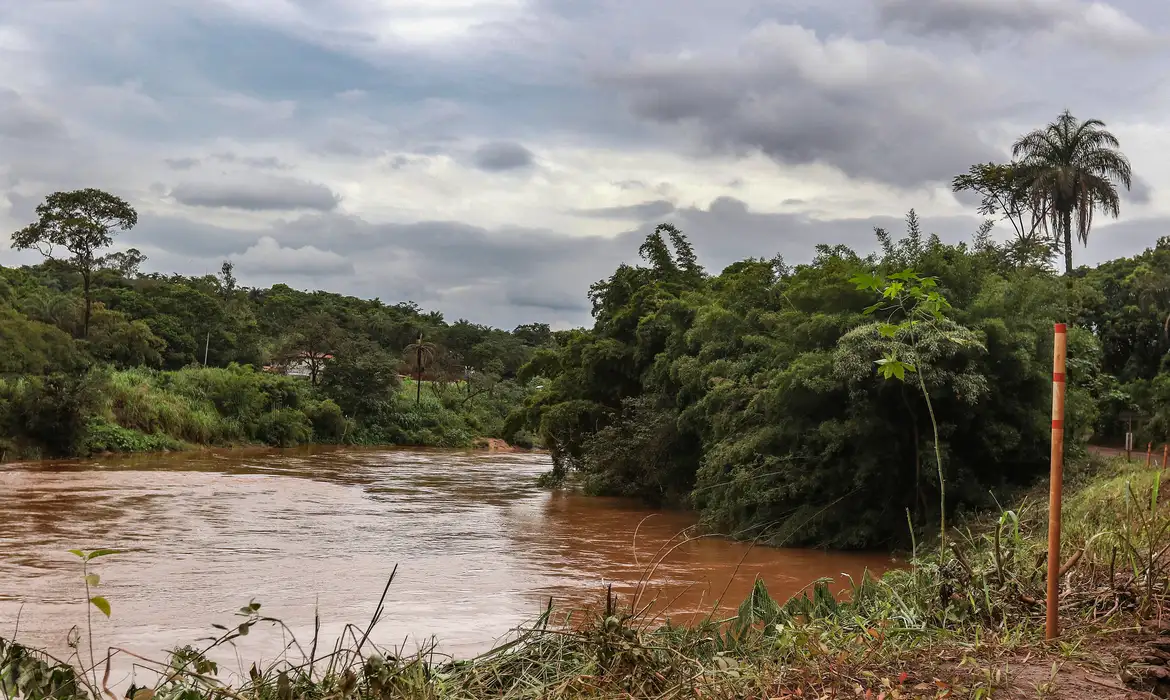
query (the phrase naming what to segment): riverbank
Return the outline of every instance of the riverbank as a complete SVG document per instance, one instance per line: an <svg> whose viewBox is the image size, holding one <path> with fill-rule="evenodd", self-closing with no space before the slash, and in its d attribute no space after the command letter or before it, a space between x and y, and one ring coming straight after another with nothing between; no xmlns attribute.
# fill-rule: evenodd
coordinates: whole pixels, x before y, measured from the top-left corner
<svg viewBox="0 0 1170 700"><path fill-rule="evenodd" d="M526 386L503 380L485 390L468 391L466 387L429 382L420 391L413 385L389 386L384 397L371 395L351 396L350 387L327 383L319 386L305 379L257 371L247 365L224 368L189 368L172 372L141 369L119 371L97 370L80 377L27 377L0 380L0 462L51 457L83 457L97 454L181 451L211 447L255 446L290 447L312 444L382 445L463 448L500 441L508 413L521 404L530 391ZM533 447L534 441L522 433L515 441L519 447Z"/></svg>
<svg viewBox="0 0 1170 700"><path fill-rule="evenodd" d="M1167 697L1170 633L1167 616L1167 552L1170 547L1170 503L1158 472L1123 463L1096 461L1087 470L1071 471L1066 504L1061 596L1062 638L1054 644L1042 642L1046 507L1040 491L1023 496L1011 510L970 518L953 530L946 550L919 551L911 569L850 581L843 601L821 582L783 605L771 598L763 581L735 615L685 628L671 627L646 609L653 592L603 598L593 610L565 618L552 610L519 632L513 641L473 660L449 662L429 651L375 656L366 639L371 625L392 616L395 584L391 581L374 621L355 627L339 650L311 638L291 646L284 660L234 678L228 669L213 669L188 652L176 656L157 697L178 697L184 690L205 697L266 698L346 696L426 698L539 697L865 697L874 698L1041 697L1058 698ZM2 668L18 667L44 691L76 683L76 692L94 694L79 677L8 648ZM221 647L242 633L282 634L259 609L246 609L217 642ZM82 642L73 665L84 668L88 653ZM100 688L102 668L87 683ZM646 566L651 568L667 554L665 548ZM140 670L138 683L154 683ZM90 564L100 574L101 558Z"/></svg>

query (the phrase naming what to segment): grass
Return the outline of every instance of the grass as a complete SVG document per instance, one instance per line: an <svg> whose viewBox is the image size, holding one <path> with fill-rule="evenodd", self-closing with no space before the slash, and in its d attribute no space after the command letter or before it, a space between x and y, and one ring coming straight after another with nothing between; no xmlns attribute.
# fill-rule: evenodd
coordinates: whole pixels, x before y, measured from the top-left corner
<svg viewBox="0 0 1170 700"><path fill-rule="evenodd" d="M1066 534L1059 601L1064 632L1056 643L1043 641L1046 507L1039 491L1021 498L1014 508L973 518L951 530L948 547L919 555L908 568L850 582L846 596L835 598L825 580L783 604L772 599L761 580L733 616L714 616L686 628L665 623L644 584L633 598L618 600L609 591L594 610L561 614L550 607L540 618L518 629L510 641L477 658L459 661L443 658L431 647L413 653L373 648L367 638L384 613L393 576L369 624L350 628L333 649L321 650L315 637L306 644L290 642L285 658L264 668L254 666L231 678L208 660L205 654L254 628L268 626L292 633L250 603L210 646L177 650L160 663L136 658L140 669L154 669L156 681L135 698L205 698L273 700L296 698L823 698L886 698L1101 697L1124 690L1120 678L1156 691L1150 663L1129 664L1126 655L1142 639L1141 623L1167 613L1170 510L1159 473L1119 463L1097 461L1065 503ZM7 642L0 649L0 682L29 698L98 696L103 681L76 653L68 665ZM655 561L670 554L664 546Z"/></svg>

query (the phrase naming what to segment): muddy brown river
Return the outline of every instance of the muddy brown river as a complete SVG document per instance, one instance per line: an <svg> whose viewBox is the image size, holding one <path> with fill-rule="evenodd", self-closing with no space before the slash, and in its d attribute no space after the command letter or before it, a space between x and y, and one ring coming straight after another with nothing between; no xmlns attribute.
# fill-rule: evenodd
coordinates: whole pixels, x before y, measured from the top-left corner
<svg viewBox="0 0 1170 700"><path fill-rule="evenodd" d="M79 562L68 549L116 548L125 552L93 562L113 611L109 620L97 613L92 626L99 657L110 645L148 656L214 634L213 623L232 624L234 611L254 598L265 613L284 620L303 642L312 636L314 613L319 610L322 640L335 640L346 624L367 622L395 565L398 571L388 592L385 616L371 638L380 645L412 649L434 638L443 653L465 657L488 649L519 624L536 616L550 600L565 610L599 604L609 583L623 595L631 595L663 546L683 541L678 535L696 522L692 514L652 511L632 502L551 492L535 487L535 477L551 467L547 455L409 450L317 450L210 452L88 461L0 465L0 636L66 654L68 628L85 622L84 590ZM674 619L708 611L719 596L733 610L760 576L777 598L786 598L820 577L833 577L843 589L845 576L884 570L893 564L888 556L754 547L714 537L682 542L652 570L643 599L668 602ZM289 640L279 629L257 628L238 647L225 662L234 669L279 656ZM124 683L132 671L126 663L113 682Z"/></svg>

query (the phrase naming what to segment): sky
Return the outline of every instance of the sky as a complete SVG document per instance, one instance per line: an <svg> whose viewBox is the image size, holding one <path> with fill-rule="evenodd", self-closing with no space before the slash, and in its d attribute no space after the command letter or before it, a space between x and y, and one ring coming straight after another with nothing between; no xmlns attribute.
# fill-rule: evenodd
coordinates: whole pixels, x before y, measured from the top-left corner
<svg viewBox="0 0 1170 700"><path fill-rule="evenodd" d="M1076 249L1076 260L1089 263L1139 252L1170 229L1170 3L1138 0L393 0L0 0L0 231L14 231L34 220L34 207L53 191L95 186L126 198L140 213L139 225L117 238L147 255L146 271L212 274L229 259L243 285L282 283L397 302L411 299L426 309L503 328L539 321L561 328L590 324L587 287L637 256L638 243L658 223L670 221L687 233L707 269L714 272L741 258L783 256L790 264L809 261L816 243L845 243L864 253L875 248L874 225L901 232L904 213L915 207L927 230L952 241L970 238L980 221L970 200L950 193L949 179L977 162L1007 159L1013 139L1064 111L1104 120L1132 161L1135 179L1117 222L1099 218L1088 247ZM0 265L33 263L38 256L0 246Z"/></svg>

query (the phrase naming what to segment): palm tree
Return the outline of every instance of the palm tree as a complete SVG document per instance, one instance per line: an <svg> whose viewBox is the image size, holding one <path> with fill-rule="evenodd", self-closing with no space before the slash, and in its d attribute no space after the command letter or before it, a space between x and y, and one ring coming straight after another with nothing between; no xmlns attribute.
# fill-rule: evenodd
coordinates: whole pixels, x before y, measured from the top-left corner
<svg viewBox="0 0 1170 700"><path fill-rule="evenodd" d="M1056 120L1019 138L1013 146L1013 154L1023 168L1035 211L1047 211L1049 215L1046 224L1055 229L1056 239L1064 248L1066 274L1072 272L1072 239L1075 219L1076 236L1083 244L1087 244L1094 212L1097 208L1116 219L1119 215L1120 200L1116 183L1122 183L1128 191L1131 185L1131 167L1129 161L1119 150L1119 141L1112 133L1104 129L1104 122L1094 119L1079 121L1066 109Z"/></svg>
<svg viewBox="0 0 1170 700"><path fill-rule="evenodd" d="M420 331L417 341L408 345L404 350L405 354L414 356L416 373L416 407L421 401L421 397L422 375L425 367L433 361L437 353L437 346L432 343L424 341L423 335Z"/></svg>

